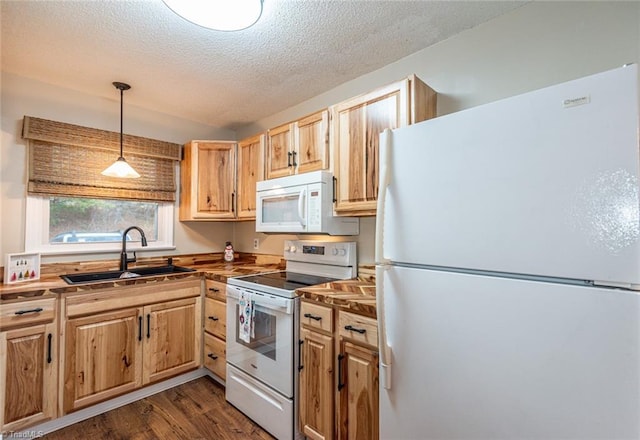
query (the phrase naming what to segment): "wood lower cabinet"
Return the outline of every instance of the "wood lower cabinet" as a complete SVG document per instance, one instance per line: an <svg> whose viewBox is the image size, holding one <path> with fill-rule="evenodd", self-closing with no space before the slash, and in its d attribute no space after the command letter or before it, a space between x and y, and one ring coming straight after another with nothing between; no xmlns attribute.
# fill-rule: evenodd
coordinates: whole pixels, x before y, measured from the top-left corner
<svg viewBox="0 0 640 440"><path fill-rule="evenodd" d="M98 290L93 293L65 294L62 300L64 355L61 370L61 404L65 414L134 390L140 387L200 367L202 336L201 327L201 279L189 280L164 281L161 285L154 284Z"/></svg>
<svg viewBox="0 0 640 440"><path fill-rule="evenodd" d="M83 407L135 390L142 385L142 336L144 328L142 307L126 309L70 319L66 322L65 359L66 370L63 394L65 403L64 413Z"/></svg>
<svg viewBox="0 0 640 440"><path fill-rule="evenodd" d="M371 318L303 300L301 304L301 322L300 339L302 354L302 368L300 372L300 428L303 434L311 439L352 439L374 440L379 437L378 424L379 422L377 328L376 320Z"/></svg>
<svg viewBox="0 0 640 440"><path fill-rule="evenodd" d="M338 427L338 439L359 439L366 440L379 438L379 429L378 425L379 415L379 381L378 352L368 347L359 345L341 338L338 361L340 365L339 372L343 376L338 378L339 384L338 412L339 416Z"/></svg>
<svg viewBox="0 0 640 440"><path fill-rule="evenodd" d="M203 318L204 322L204 366L221 379L226 380L226 284L219 282L209 280L205 280L205 313Z"/></svg>
<svg viewBox="0 0 640 440"><path fill-rule="evenodd" d="M336 202L334 208L337 214L358 216L375 214L378 192L379 136L383 130L397 128L428 119L436 116L436 93L413 74L408 78L342 102L331 107L331 144L332 166L336 183Z"/></svg>
<svg viewBox="0 0 640 440"><path fill-rule="evenodd" d="M201 320L201 298L190 298L181 300L151 305L144 308L147 332L144 342L143 351L143 384L153 383L192 369L197 368L200 364L200 339L195 337L200 332Z"/></svg>
<svg viewBox="0 0 640 440"><path fill-rule="evenodd" d="M318 331L302 327L300 335L302 354L301 358L302 368L300 372L300 403L299 408L302 433L309 438L315 440L327 440L333 438L334 426L334 389L333 384L334 380L333 367L334 338Z"/></svg>
<svg viewBox="0 0 640 440"><path fill-rule="evenodd" d="M58 349L56 302L55 297L43 300L26 301L3 305L0 314L0 432L15 431L56 418Z"/></svg>

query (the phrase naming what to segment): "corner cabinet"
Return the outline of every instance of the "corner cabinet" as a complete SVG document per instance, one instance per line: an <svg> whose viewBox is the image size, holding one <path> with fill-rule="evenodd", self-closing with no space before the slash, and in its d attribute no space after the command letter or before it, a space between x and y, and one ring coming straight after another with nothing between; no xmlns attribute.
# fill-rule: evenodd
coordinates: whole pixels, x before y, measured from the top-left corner
<svg viewBox="0 0 640 440"><path fill-rule="evenodd" d="M329 169L329 115L328 110L322 110L292 122L268 130L267 139L266 164L266 178L269 179L319 170Z"/></svg>
<svg viewBox="0 0 640 440"><path fill-rule="evenodd" d="M219 282L209 280L205 280L205 303L204 326L204 367L223 380L226 380L226 284Z"/></svg>
<svg viewBox="0 0 640 440"><path fill-rule="evenodd" d="M376 320L371 318L303 300L301 304L301 322L300 339L301 359L300 380L300 429L306 437L314 440L345 439L369 439L374 440L379 438L378 425L379 421L377 327Z"/></svg>
<svg viewBox="0 0 640 440"><path fill-rule="evenodd" d="M181 179L179 217L180 221L232 220L236 218L235 207L236 151L236 143L227 141L192 141L183 146L183 156L180 167Z"/></svg>
<svg viewBox="0 0 640 440"><path fill-rule="evenodd" d="M61 361L60 382L61 405L65 414L134 390L142 386L197 368L201 365L202 325L201 278L184 280L164 281L160 284L150 283L138 286L128 286L67 294L61 299L63 318L61 329L64 356Z"/></svg>
<svg viewBox="0 0 640 440"><path fill-rule="evenodd" d="M57 303L56 297L29 301L23 301L12 303L3 303L0 312L0 433L7 433L11 431L18 431L30 426L50 420L57 416L57 374L58 370Z"/></svg>
<svg viewBox="0 0 640 440"><path fill-rule="evenodd" d="M336 214L358 216L375 215L378 192L379 134L386 129L394 129L435 117L436 113L436 94L433 90L414 75L410 77L335 105L330 108L331 116L331 150L334 176L336 180L336 201L334 208Z"/></svg>

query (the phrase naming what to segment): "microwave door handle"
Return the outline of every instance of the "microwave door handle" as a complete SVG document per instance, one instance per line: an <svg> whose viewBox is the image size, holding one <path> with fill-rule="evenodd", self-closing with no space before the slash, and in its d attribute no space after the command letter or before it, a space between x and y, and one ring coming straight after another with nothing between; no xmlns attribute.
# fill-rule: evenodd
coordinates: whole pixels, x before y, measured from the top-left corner
<svg viewBox="0 0 640 440"><path fill-rule="evenodd" d="M303 227L307 226L306 225L305 211L306 195L306 188L305 188L300 191L300 192L298 200L298 214L300 218L300 222Z"/></svg>

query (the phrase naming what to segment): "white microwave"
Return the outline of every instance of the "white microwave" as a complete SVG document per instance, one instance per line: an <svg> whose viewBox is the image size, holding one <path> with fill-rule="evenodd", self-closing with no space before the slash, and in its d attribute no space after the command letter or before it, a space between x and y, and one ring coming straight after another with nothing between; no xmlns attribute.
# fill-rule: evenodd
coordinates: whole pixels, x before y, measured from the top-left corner
<svg viewBox="0 0 640 440"><path fill-rule="evenodd" d="M339 217L333 215L333 174L326 171L316 171L257 182L256 227L256 232L306 234L351 235L359 235L359 219L354 217Z"/></svg>

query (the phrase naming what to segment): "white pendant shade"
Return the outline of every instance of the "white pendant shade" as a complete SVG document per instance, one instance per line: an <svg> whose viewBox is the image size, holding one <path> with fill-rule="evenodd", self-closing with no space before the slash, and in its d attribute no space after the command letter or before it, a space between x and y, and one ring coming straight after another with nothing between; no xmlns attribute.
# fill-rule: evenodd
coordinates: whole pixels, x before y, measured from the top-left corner
<svg viewBox="0 0 640 440"><path fill-rule="evenodd" d="M109 177L126 178L139 178L140 176L126 161L123 157L119 157L113 164L103 171L102 170L101 174Z"/></svg>
<svg viewBox="0 0 640 440"><path fill-rule="evenodd" d="M256 23L262 13L262 0L163 0L166 5L178 15L191 22L204 27L215 30L228 31L241 30L249 27Z"/></svg>

